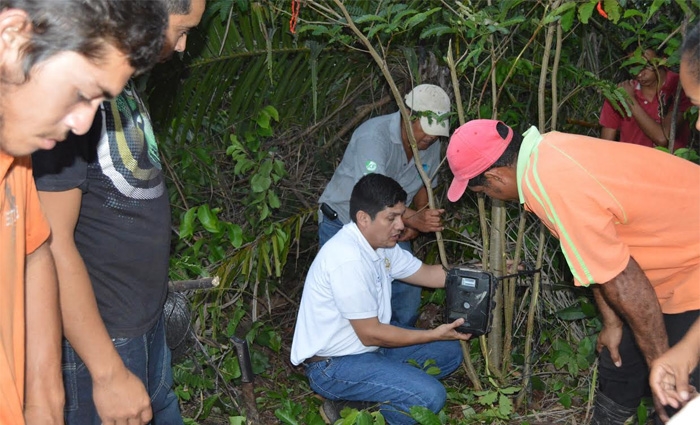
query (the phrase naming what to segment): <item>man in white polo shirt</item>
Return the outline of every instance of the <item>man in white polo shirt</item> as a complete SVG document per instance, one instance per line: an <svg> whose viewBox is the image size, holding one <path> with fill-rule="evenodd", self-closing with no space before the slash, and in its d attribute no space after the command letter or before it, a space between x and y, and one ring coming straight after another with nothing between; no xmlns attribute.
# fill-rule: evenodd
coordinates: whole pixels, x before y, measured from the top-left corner
<svg viewBox="0 0 700 425"><path fill-rule="evenodd" d="M401 115L398 111L392 114L375 117L363 123L354 132L342 160L320 198L319 229L319 242L322 247L343 225L351 221L349 210L350 193L355 183L363 176L370 173L383 174L397 181L407 193L406 212L403 217L405 227L398 244L404 249L411 251L410 241L421 232L434 232L442 230L441 215L444 209L429 209L427 191L417 169L406 129ZM421 167L430 178L432 187L437 185L437 170L440 163L441 148L438 137L449 137L449 114L451 110L451 102L446 92L438 86L430 84L420 84L405 96L405 105L412 112L411 125L421 158ZM421 298L421 288L395 280L392 285L392 323L412 326L417 319Z"/></svg>
<svg viewBox="0 0 700 425"><path fill-rule="evenodd" d="M367 174L356 183L350 197L350 211L352 222L346 225L322 247L311 266L306 279L292 344L291 360L294 365L304 364L311 388L328 400L348 400L378 403L385 419L391 424L411 424L415 422L408 413L412 406L423 406L437 413L445 405L446 391L438 380L454 371L462 361L461 347L457 340L468 340L471 336L454 330L463 323L463 319L428 330L390 325L392 280L400 279L410 284L434 288L444 287L446 275L441 265L427 265L396 245L404 228L402 217L406 209L406 193L395 180L380 174ZM427 364L437 367L440 371L434 376L419 367Z"/></svg>

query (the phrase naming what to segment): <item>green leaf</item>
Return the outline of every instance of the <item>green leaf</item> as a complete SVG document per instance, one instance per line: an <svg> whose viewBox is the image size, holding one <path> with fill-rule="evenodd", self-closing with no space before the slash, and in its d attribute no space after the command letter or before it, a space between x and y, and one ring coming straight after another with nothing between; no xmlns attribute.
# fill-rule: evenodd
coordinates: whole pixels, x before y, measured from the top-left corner
<svg viewBox="0 0 700 425"><path fill-rule="evenodd" d="M591 354L594 350L594 346L593 337L589 336L584 338L579 342L578 347L578 352L583 355L585 356Z"/></svg>
<svg viewBox="0 0 700 425"><path fill-rule="evenodd" d="M421 425L442 425L440 420L438 416L429 409L423 406L412 406L409 412L412 418L417 421Z"/></svg>
<svg viewBox="0 0 700 425"><path fill-rule="evenodd" d="M509 387L501 389L500 388L500 392L503 394L514 394L520 391L521 388L519 387Z"/></svg>
<svg viewBox="0 0 700 425"><path fill-rule="evenodd" d="M558 396L560 402L564 407L564 408L568 409L571 407L572 401L571 397L568 393L563 393Z"/></svg>
<svg viewBox="0 0 700 425"><path fill-rule="evenodd" d="M268 203L271 208L276 209L280 207L281 203L277 195L272 191L268 191L267 195L268 199Z"/></svg>
<svg viewBox="0 0 700 425"><path fill-rule="evenodd" d="M271 181L270 177L264 175L256 174L251 179L251 187L253 192L260 193L265 191L271 186Z"/></svg>
<svg viewBox="0 0 700 425"><path fill-rule="evenodd" d="M277 109L273 106L272 105L268 105L263 108L263 110L267 115L276 121L279 122L279 113Z"/></svg>
<svg viewBox="0 0 700 425"><path fill-rule="evenodd" d="M550 13L550 15L559 16L563 15L568 12L572 10L575 10L576 4L575 2L565 2L565 3L561 5Z"/></svg>
<svg viewBox="0 0 700 425"><path fill-rule="evenodd" d="M623 16L624 20L632 17L642 17L646 16L640 11L635 9L629 9L624 12Z"/></svg>
<svg viewBox="0 0 700 425"><path fill-rule="evenodd" d="M285 424L290 425L300 425L297 421L294 414L291 412L287 410L283 410L278 408L274 412L276 417Z"/></svg>
<svg viewBox="0 0 700 425"><path fill-rule="evenodd" d="M542 379L537 376L532 376L531 381L531 385L534 390L542 390L542 391L546 389L546 386Z"/></svg>
<svg viewBox="0 0 700 425"><path fill-rule="evenodd" d="M568 364L569 357L567 356L558 356L554 361L554 365L557 369L561 369Z"/></svg>
<svg viewBox="0 0 700 425"><path fill-rule="evenodd" d="M577 368L581 370L585 370L589 368L591 364L590 363L587 356L580 353L576 355L576 362Z"/></svg>
<svg viewBox="0 0 700 425"><path fill-rule="evenodd" d="M239 362L237 356L227 356L223 362L221 367L222 371L226 374L230 381L241 377L242 374Z"/></svg>
<svg viewBox="0 0 700 425"><path fill-rule="evenodd" d="M581 5L578 10L579 20L584 24L588 24L588 20L589 20L597 4L597 0L589 0L589 2Z"/></svg>
<svg viewBox="0 0 700 425"><path fill-rule="evenodd" d="M419 37L421 39L425 39L434 36L441 36L445 34L453 34L457 32L454 28L446 25L438 24L424 29L421 33Z"/></svg>
<svg viewBox="0 0 700 425"><path fill-rule="evenodd" d="M513 412L513 405L510 399L506 396L502 394L502 395L499 396L499 405L498 410L502 417L509 417Z"/></svg>
<svg viewBox="0 0 700 425"><path fill-rule="evenodd" d="M355 422L356 425L372 425L372 417L369 413L365 411L360 411L362 412L359 412Z"/></svg>
<svg viewBox="0 0 700 425"><path fill-rule="evenodd" d="M646 424L648 416L647 409L647 407L643 399L637 409L637 416L638 424Z"/></svg>
<svg viewBox="0 0 700 425"><path fill-rule="evenodd" d="M585 314L587 318L592 318L597 316L597 310L594 304L590 302L586 301L581 301L581 309L584 314Z"/></svg>
<svg viewBox="0 0 700 425"><path fill-rule="evenodd" d="M208 232L213 233L219 233L220 231L219 222L217 217L207 204L200 206L197 210L197 217L199 221Z"/></svg>
<svg viewBox="0 0 700 425"><path fill-rule="evenodd" d="M572 28L573 24L576 15L576 11L574 7L564 13L561 19L562 31L567 32ZM572 3L567 3L570 4L574 4Z"/></svg>
<svg viewBox="0 0 700 425"><path fill-rule="evenodd" d="M619 20L621 16L621 9L618 0L603 0L603 8L608 16L608 20L616 24Z"/></svg>
<svg viewBox="0 0 700 425"><path fill-rule="evenodd" d="M484 395L478 398L477 402L482 405L492 405L496 401L498 397L498 393L494 391L489 391Z"/></svg>
<svg viewBox="0 0 700 425"><path fill-rule="evenodd" d="M575 304L563 309L556 312L555 315L561 319L569 321L578 320L582 319L586 317L585 313L582 312L580 305Z"/></svg>
<svg viewBox="0 0 700 425"><path fill-rule="evenodd" d="M441 8L433 8L431 10L417 14L407 20L404 25L404 28L408 29L413 27L424 21L431 15L441 10Z"/></svg>
<svg viewBox="0 0 700 425"><path fill-rule="evenodd" d="M179 235L180 239L184 239L193 236L194 220L197 208L198 207L194 207L187 210L183 216L180 224Z"/></svg>
<svg viewBox="0 0 700 425"><path fill-rule="evenodd" d="M354 19L355 24L362 24L370 22L387 22L385 18L377 15L364 15Z"/></svg>
<svg viewBox="0 0 700 425"><path fill-rule="evenodd" d="M667 0L654 0L647 13L650 17L654 16L659 9L667 3Z"/></svg>
<svg viewBox="0 0 700 425"><path fill-rule="evenodd" d="M245 425L246 423L246 417L244 416L232 416L230 417L229 418L229 425Z"/></svg>
<svg viewBox="0 0 700 425"><path fill-rule="evenodd" d="M359 414L358 410L347 407L346 407L340 412L342 419L343 417L341 424L346 425L354 425Z"/></svg>
<svg viewBox="0 0 700 425"><path fill-rule="evenodd" d="M379 411L374 411L376 412L371 412L371 414L374 420L374 424L377 425L386 425L386 422L383 416Z"/></svg>
<svg viewBox="0 0 700 425"><path fill-rule="evenodd" d="M270 127L270 119L271 117L269 113L263 109L259 113L257 117L256 122L261 129L269 129Z"/></svg>
<svg viewBox="0 0 700 425"><path fill-rule="evenodd" d="M240 226L236 224L229 224L227 228L228 237L231 243L234 248L240 248L243 242L243 232Z"/></svg>
<svg viewBox="0 0 700 425"><path fill-rule="evenodd" d="M378 24L380 25L376 25L371 28L367 35L367 38L371 38L375 36L378 32L383 31L387 28L390 27L386 24Z"/></svg>
<svg viewBox="0 0 700 425"><path fill-rule="evenodd" d="M432 366L428 368L425 371L428 375L435 376L439 375L441 371L440 367Z"/></svg>

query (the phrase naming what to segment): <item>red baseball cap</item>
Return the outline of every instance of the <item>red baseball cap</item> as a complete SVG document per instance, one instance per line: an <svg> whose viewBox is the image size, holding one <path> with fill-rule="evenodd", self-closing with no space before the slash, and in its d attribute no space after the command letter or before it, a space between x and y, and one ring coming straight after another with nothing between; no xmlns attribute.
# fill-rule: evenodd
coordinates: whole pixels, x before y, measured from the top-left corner
<svg viewBox="0 0 700 425"><path fill-rule="evenodd" d="M447 160L454 177L446 195L451 202L456 202L464 193L468 185L469 180L485 171L497 161L506 149L513 137L513 130L500 121L496 120L481 119L470 121L457 128L451 137L446 152ZM501 136L497 130L498 123L508 129L506 138Z"/></svg>

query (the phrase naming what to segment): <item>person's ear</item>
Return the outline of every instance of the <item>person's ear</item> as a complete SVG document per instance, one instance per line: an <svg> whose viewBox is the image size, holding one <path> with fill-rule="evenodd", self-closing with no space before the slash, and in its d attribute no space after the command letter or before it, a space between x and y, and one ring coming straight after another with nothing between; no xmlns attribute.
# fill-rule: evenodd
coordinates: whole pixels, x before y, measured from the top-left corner
<svg viewBox="0 0 700 425"><path fill-rule="evenodd" d="M516 179L515 172L515 168L508 166L499 167L493 168L485 172L485 177L489 183L494 184L499 184L504 185L511 184Z"/></svg>
<svg viewBox="0 0 700 425"><path fill-rule="evenodd" d="M25 11L18 9L8 9L0 12L0 63L4 66L12 65L16 66L21 64L22 49L26 43L30 40L32 29L29 17Z"/></svg>
<svg viewBox="0 0 700 425"><path fill-rule="evenodd" d="M363 228L367 227L370 224L371 220L369 214L364 211L361 210L356 213L357 223L358 227Z"/></svg>
<svg viewBox="0 0 700 425"><path fill-rule="evenodd" d="M495 182L502 183L504 178L503 173L499 170L501 170L501 166L497 168L493 168L489 170L487 170L484 174L484 176L489 183L493 183Z"/></svg>

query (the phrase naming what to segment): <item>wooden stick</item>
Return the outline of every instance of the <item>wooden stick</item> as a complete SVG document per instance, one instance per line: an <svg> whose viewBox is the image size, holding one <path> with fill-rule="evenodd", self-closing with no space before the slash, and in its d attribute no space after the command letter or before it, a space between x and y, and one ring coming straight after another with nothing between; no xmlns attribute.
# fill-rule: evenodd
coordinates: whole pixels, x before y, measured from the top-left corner
<svg viewBox="0 0 700 425"><path fill-rule="evenodd" d="M192 280L170 281L168 284L170 291L177 292L182 292L187 290L206 289L210 289L214 288L218 286L220 282L220 278L217 276L211 277Z"/></svg>

